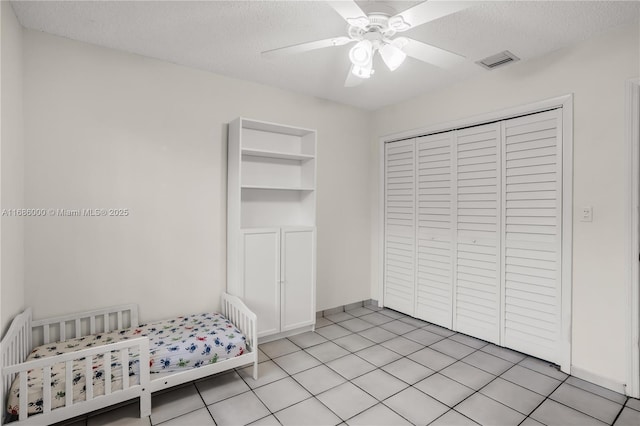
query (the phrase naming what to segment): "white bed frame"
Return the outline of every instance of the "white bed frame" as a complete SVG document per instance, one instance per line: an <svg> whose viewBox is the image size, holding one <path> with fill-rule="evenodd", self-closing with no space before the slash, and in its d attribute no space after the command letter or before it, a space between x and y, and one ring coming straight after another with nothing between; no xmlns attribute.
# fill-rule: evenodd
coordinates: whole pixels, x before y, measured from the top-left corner
<svg viewBox="0 0 640 426"><path fill-rule="evenodd" d="M32 321L30 307L15 317L0 345L2 386L0 386L0 424L6 424L6 396L14 380L17 376L22 390L27 388L27 371L37 369L42 370L44 379L42 413L28 416L27 398L23 397L28 392L22 392L19 401L19 420L10 424L20 425L51 424L78 416L135 398L140 398L140 418L151 415L151 393L248 364L253 363L253 378L257 380L257 334L256 317L239 298L225 293L221 298L221 313L246 335L247 353L242 355L197 368L176 372L151 375L149 369L149 341L147 337L142 337L45 358L24 362L35 346L125 328L138 326L138 305L126 305L40 320ZM85 358L90 359L101 354L105 355L111 352L119 352L122 366L123 388L119 390L111 390L111 381L105 380L105 395L93 396L93 380L87 380L85 401L73 402L72 368L73 362ZM53 364L65 363L66 387L65 406L52 410L51 373ZM139 353L140 384L129 384L128 357L131 349ZM91 377L92 362L86 362L87 370L85 377ZM110 377L111 364L105 362L105 377Z"/></svg>

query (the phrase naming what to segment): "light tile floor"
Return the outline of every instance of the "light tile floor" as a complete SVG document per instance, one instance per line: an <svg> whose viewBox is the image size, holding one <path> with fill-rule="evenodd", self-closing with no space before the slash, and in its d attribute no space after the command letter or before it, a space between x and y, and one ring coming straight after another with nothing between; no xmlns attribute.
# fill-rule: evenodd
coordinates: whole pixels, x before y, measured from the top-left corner
<svg viewBox="0 0 640 426"><path fill-rule="evenodd" d="M640 425L640 401L614 392L565 374L546 362L385 309L362 307L353 310L318 319L315 331L260 345L259 381L252 380L250 367L224 373L153 395L151 418L138 419L138 404L131 404L67 422L67 425L253 425L406 425L561 425Z"/></svg>

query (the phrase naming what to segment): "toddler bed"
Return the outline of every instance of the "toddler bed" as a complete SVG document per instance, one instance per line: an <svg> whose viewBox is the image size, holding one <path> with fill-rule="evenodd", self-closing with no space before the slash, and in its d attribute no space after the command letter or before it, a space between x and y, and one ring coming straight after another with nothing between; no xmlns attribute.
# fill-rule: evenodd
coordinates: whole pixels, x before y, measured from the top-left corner
<svg viewBox="0 0 640 426"><path fill-rule="evenodd" d="M257 378L257 338L256 317L238 297L222 294L222 314L204 314L185 316L138 326L137 306L129 305L32 322L30 309L16 317L1 344L2 362L2 394L7 412L2 421L18 419L18 424L49 424L73 417L130 399L140 398L140 413L142 418L150 414L152 392L251 363L255 366L252 374ZM33 347L32 342L41 346Z"/></svg>

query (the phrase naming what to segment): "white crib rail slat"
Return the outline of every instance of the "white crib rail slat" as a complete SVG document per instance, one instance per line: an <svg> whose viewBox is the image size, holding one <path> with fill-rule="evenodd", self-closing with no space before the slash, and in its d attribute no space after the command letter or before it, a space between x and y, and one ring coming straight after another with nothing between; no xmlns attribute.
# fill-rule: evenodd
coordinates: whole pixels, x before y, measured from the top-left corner
<svg viewBox="0 0 640 426"><path fill-rule="evenodd" d="M130 319L131 327L136 327L139 325L138 310L136 309L132 309L130 312Z"/></svg>
<svg viewBox="0 0 640 426"><path fill-rule="evenodd" d="M65 363L65 405L68 407L73 404L73 360L70 360Z"/></svg>
<svg viewBox="0 0 640 426"><path fill-rule="evenodd" d="M110 318L109 313L105 313L103 316L103 329L105 333L110 331Z"/></svg>
<svg viewBox="0 0 640 426"><path fill-rule="evenodd" d="M30 323L25 323L24 326L26 328L27 332L27 339L25 343L26 354L28 355L30 352L32 347L33 339L33 331Z"/></svg>
<svg viewBox="0 0 640 426"><path fill-rule="evenodd" d="M26 343L27 345L26 338L26 331L24 326L20 330L19 337L17 354L18 358L20 361L26 358L27 354L26 353Z"/></svg>
<svg viewBox="0 0 640 426"><path fill-rule="evenodd" d="M47 413L51 411L52 402L51 387L51 366L44 366L43 369L43 412Z"/></svg>
<svg viewBox="0 0 640 426"><path fill-rule="evenodd" d="M19 420L24 420L27 418L28 394L27 380L28 378L28 372L22 371L19 375L19 395L20 393L19 402Z"/></svg>
<svg viewBox="0 0 640 426"><path fill-rule="evenodd" d="M17 341L13 346L12 357L14 358L15 362L18 362L20 355L22 343L22 330L21 328L18 332L18 337Z"/></svg>
<svg viewBox="0 0 640 426"><path fill-rule="evenodd" d="M76 338L81 336L81 320L80 318L76 318L75 321L75 325L74 336L72 337Z"/></svg>
<svg viewBox="0 0 640 426"><path fill-rule="evenodd" d="M48 344L50 341L50 328L49 324L47 324L43 326L43 334L44 344Z"/></svg>
<svg viewBox="0 0 640 426"><path fill-rule="evenodd" d="M105 395L109 395L112 391L111 376L111 352L108 352L103 355L104 373L105 387Z"/></svg>
<svg viewBox="0 0 640 426"><path fill-rule="evenodd" d="M122 329L123 327L123 313L122 311L118 311L117 314L117 329Z"/></svg>
<svg viewBox="0 0 640 426"><path fill-rule="evenodd" d="M66 323L65 321L61 321L59 324L59 341L65 341L66 339Z"/></svg>
<svg viewBox="0 0 640 426"><path fill-rule="evenodd" d="M9 360L9 364L7 365L11 365L16 363L15 360L16 356L15 351L16 351L15 346L16 348L16 344L14 341L10 341L10 346L7 353Z"/></svg>
<svg viewBox="0 0 640 426"><path fill-rule="evenodd" d="M92 371L93 363L93 357L90 355L85 358L85 387L86 401L93 399L93 369Z"/></svg>
<svg viewBox="0 0 640 426"><path fill-rule="evenodd" d="M96 327L96 323L95 318L96 317L92 316L90 318L90 334L95 334Z"/></svg>
<svg viewBox="0 0 640 426"><path fill-rule="evenodd" d="M130 385L129 376L129 352L128 348L120 349L120 356L122 367L122 390L128 389Z"/></svg>

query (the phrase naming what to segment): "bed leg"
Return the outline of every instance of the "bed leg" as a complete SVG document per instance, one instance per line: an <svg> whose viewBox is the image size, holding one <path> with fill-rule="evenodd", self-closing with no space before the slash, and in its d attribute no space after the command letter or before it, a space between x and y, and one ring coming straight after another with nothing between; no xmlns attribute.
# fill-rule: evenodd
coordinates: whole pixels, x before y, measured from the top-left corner
<svg viewBox="0 0 640 426"><path fill-rule="evenodd" d="M151 413L151 393L147 391L145 391L141 394L140 399L140 418L150 417Z"/></svg>
<svg viewBox="0 0 640 426"><path fill-rule="evenodd" d="M255 362L254 360L253 373L253 379L257 381L258 379L258 363L257 358Z"/></svg>

